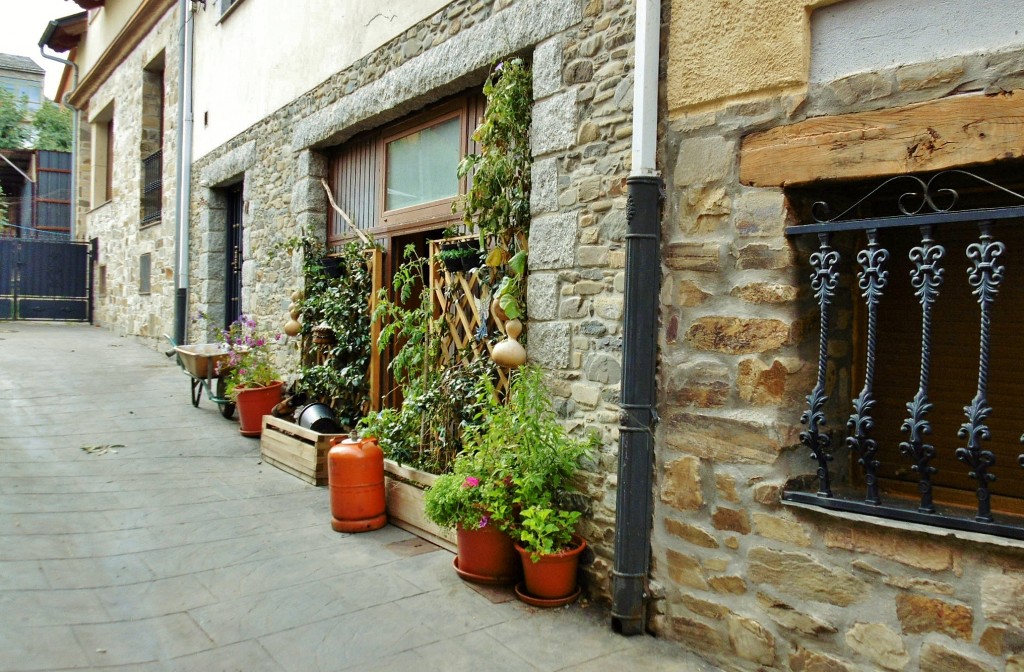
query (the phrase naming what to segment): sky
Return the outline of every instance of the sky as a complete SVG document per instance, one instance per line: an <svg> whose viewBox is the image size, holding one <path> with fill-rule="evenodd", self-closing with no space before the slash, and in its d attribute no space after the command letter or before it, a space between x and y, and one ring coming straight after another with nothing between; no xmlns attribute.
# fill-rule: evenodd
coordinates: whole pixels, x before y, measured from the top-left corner
<svg viewBox="0 0 1024 672"><path fill-rule="evenodd" d="M0 53L4 53L28 57L46 70L44 85L44 95L53 100L63 68L62 64L43 58L39 52L38 42L50 20L83 12L77 4L68 0L0 0ZM66 57L67 53L58 53L57 56Z"/></svg>

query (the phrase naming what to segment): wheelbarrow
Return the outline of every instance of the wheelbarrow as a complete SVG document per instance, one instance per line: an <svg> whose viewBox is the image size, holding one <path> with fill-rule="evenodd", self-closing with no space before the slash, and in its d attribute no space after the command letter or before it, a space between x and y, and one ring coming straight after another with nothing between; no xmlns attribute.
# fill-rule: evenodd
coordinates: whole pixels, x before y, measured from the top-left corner
<svg viewBox="0 0 1024 672"><path fill-rule="evenodd" d="M229 357L220 344L216 343L177 345L170 336L164 335L174 348L165 353L168 357L175 356L178 364L190 378L190 394L193 407L198 407L204 389L208 400L218 405L221 415L230 420L234 414L236 405L225 393L224 370Z"/></svg>

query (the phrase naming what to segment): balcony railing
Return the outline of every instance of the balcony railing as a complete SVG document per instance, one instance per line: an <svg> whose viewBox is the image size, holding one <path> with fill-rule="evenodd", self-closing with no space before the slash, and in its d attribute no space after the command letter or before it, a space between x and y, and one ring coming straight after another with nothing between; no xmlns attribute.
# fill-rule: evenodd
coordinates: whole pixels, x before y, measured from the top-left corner
<svg viewBox="0 0 1024 672"><path fill-rule="evenodd" d="M157 151L142 161L143 188L142 193L142 214L141 221L143 225L159 221L161 217L162 199L162 151Z"/></svg>
<svg viewBox="0 0 1024 672"><path fill-rule="evenodd" d="M946 171L926 181L913 175L889 179L837 217L828 217L824 202L812 206L813 223L786 228L789 238L816 237L809 255L811 288L818 311L819 330L816 377L801 418L801 442L816 465L817 492L786 490L783 499L840 510L1024 540L1024 519L1016 515L1021 507L1009 506L1013 513L993 512L993 483L999 479L1006 501L1024 496L1024 453L1016 455L1015 442L1024 425L996 451L990 448L992 416L1020 406L1019 397L995 409L988 398L993 367L999 366L1000 381L1021 379L1020 342L1005 337L993 348L993 317L1020 314L1021 304L994 313L1010 256L1001 236L1021 239L1024 196L966 171ZM859 332L845 334L856 346L863 386L856 395L849 389L848 416L836 401L829 402L829 363L842 348L829 348L843 334L833 325L840 310L860 315ZM933 385L948 397L973 388L974 396L961 398L964 416L957 429L941 437L949 446L938 456L933 435ZM899 215L866 219L842 219L882 193L894 197ZM858 485L834 486L833 457L845 449L859 466ZM943 476L961 481L959 502L936 501L934 483L940 471L936 464L961 472ZM1010 206L955 211L961 191L1009 199ZM901 384L907 395L894 404L890 387L884 409L875 389L908 369L915 372ZM909 502L880 486L896 473L917 492ZM952 355L946 342L953 332L977 334L976 348L958 345ZM890 433L882 436L875 420L884 412L890 419L902 417L898 435L891 420L886 426ZM946 273L956 254L962 254L962 273ZM896 330L911 337L903 339L886 335L898 321ZM936 314L937 301L948 290L942 314ZM887 308L889 319L886 325L879 324L881 308ZM936 186L955 178L958 189ZM948 412L943 427L957 426ZM896 257L897 238L907 250ZM891 271L896 261L905 268L898 274ZM936 344L944 346L942 357L936 357ZM845 436L829 428L846 426ZM878 369L884 352L886 369Z"/></svg>

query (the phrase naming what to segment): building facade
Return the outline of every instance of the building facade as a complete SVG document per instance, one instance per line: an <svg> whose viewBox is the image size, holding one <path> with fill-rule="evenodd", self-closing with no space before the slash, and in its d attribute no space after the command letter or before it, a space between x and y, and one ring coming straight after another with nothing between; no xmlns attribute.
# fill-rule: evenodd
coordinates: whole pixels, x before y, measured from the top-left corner
<svg viewBox="0 0 1024 672"><path fill-rule="evenodd" d="M1020 135L1000 121L1020 115L1024 44L1011 27L1021 18L1018 4L791 0L728 3L673 0L664 6L664 121L659 150L666 190L662 234L663 266L653 560L654 630L732 668L803 670L1021 670L1024 557L1020 539L1022 478L1013 358L1014 267L1020 260L1013 220L988 220L969 209L1022 205L1014 169L1021 154ZM1008 193L956 170L966 171L1012 190ZM978 523L991 503L991 526ZM988 468L995 481L973 477Z"/></svg>
<svg viewBox="0 0 1024 672"><path fill-rule="evenodd" d="M1015 1L944 3L890 1L520 0L327 4L306 0L281 8L260 0L92 2L89 28L78 49L81 73L72 101L82 112L79 185L90 194L80 229L100 241L98 320L117 331L154 340L174 329L174 311L203 312L222 324L242 310L266 324L283 324L292 292L301 287L301 259L284 251L288 240L307 233L329 242L341 237L322 180L361 229L382 244L391 269L404 245L434 238L454 219L444 207L466 184L421 178L412 189L385 193L394 151L412 165L432 146L431 161L451 160L444 148L467 149L480 112L480 86L495 63L516 55L529 61L533 74L533 150L527 330L529 358L547 370L558 412L572 431L598 430L602 445L585 478L588 593L614 610L623 501L653 503L640 535L643 626L733 670L1017 670L1024 655L1024 513L1013 357L1015 206L1024 44L1011 28L1023 18ZM637 18L640 8L658 18L657 168L664 187L657 258L636 260L653 274L658 316L653 456L645 486L618 493L626 306L633 150ZM944 275L928 258L958 258Z"/></svg>

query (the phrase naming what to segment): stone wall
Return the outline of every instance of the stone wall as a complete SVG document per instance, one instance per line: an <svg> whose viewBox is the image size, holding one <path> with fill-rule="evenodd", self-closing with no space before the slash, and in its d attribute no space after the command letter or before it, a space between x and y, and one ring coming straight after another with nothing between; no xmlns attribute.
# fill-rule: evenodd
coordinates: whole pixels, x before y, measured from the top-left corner
<svg viewBox="0 0 1024 672"><path fill-rule="evenodd" d="M1003 539L967 534L783 504L779 498L787 480L813 477L816 465L799 442L799 419L816 376L817 312L809 293L806 251L787 241L782 229L796 221L783 190L745 187L739 183L739 147L744 134L819 116L900 106L962 92L1012 90L1024 86L1024 52L968 56L862 74L800 90L730 92L729 102L708 110L702 94L665 124L659 147L668 196L663 217L663 262L656 481L650 626L659 635L672 638L730 670L1022 670L1024 661L1024 544ZM834 419L850 408L850 342L835 342L827 378ZM849 303L839 308L833 324L849 338L852 313ZM834 447L836 469L850 469L848 452ZM673 34L682 2L675 2L670 13ZM669 92L669 101L684 101L689 94ZM706 40L692 48L712 50Z"/></svg>
<svg viewBox="0 0 1024 672"><path fill-rule="evenodd" d="M79 194L88 194L92 175L90 156L90 117L113 101L115 142L111 200L87 210L79 220L79 237L98 239L98 264L105 267L107 292L95 298L95 322L122 335L139 337L158 349L165 345L162 334L173 334L174 298L174 204L177 90L177 36L176 9L165 15L153 30L98 89L89 102L89 107L81 112L78 186ZM143 69L157 58L164 51L163 181L161 219L141 227L142 157L154 151L154 95L153 75ZM151 254L151 288L148 294L140 294L140 254Z"/></svg>
<svg viewBox="0 0 1024 672"><path fill-rule="evenodd" d="M559 413L576 433L598 428L604 443L584 486L593 505L583 530L595 553L588 563L590 594L599 599L607 598L612 555L620 363L625 220L624 180L628 174L631 125L633 41L633 5L623 0L458 0L247 130L196 163L193 170L190 309L216 314L223 302L223 186L244 183L244 224L243 309L265 324L283 325L290 294L301 283L300 260L280 251L278 244L305 231L324 235L328 205L319 181L327 169L325 151L360 132L386 124L428 104L481 83L494 61L520 53L530 58L534 71L533 185L530 254L528 347L530 359L549 370Z"/></svg>

